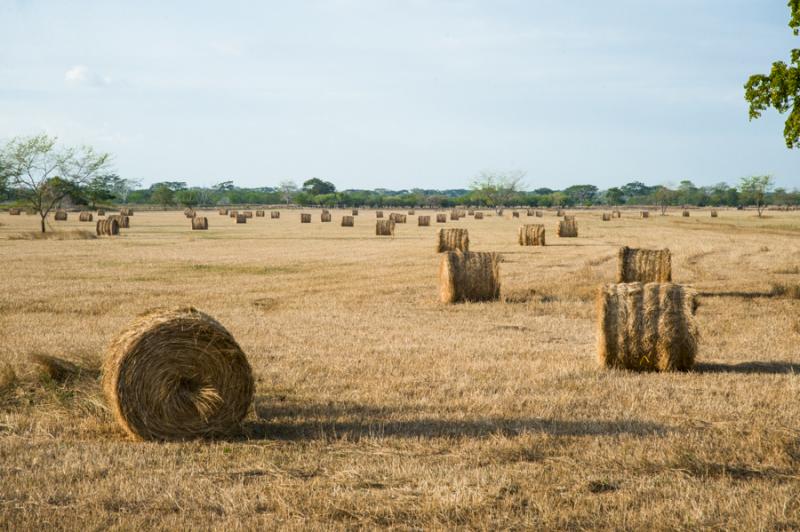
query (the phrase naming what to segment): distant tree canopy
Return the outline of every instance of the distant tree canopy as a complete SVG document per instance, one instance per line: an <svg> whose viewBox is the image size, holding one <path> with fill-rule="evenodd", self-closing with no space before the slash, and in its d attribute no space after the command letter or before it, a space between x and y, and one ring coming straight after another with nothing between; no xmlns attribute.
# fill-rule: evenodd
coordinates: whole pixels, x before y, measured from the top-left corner
<svg viewBox="0 0 800 532"><path fill-rule="evenodd" d="M312 196L316 196L326 194L331 194L336 192L336 188L333 183L316 178L311 178L303 183L303 191Z"/></svg>
<svg viewBox="0 0 800 532"><path fill-rule="evenodd" d="M781 114L790 112L785 123L784 136L787 147L792 148L800 147L800 49L795 48L790 51L790 66L782 61L774 62L769 74L760 74L752 75L745 84L745 99L750 103L749 116L751 120L759 118L764 111L771 106ZM789 25L795 36L800 35L800 0L789 0L790 18Z"/></svg>

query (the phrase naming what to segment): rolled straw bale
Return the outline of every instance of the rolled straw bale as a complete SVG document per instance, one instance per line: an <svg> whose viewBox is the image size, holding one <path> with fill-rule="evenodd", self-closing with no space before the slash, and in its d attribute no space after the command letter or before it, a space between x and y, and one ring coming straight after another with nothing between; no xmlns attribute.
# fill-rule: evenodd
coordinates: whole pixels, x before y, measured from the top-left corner
<svg viewBox="0 0 800 532"><path fill-rule="evenodd" d="M107 218L98 220L96 226L96 232L97 236L114 236L119 234L120 225L117 216L119 215L114 215Z"/></svg>
<svg viewBox="0 0 800 532"><path fill-rule="evenodd" d="M255 216L258 217L265 217L265 211L263 210L256 210L255 212Z"/></svg>
<svg viewBox="0 0 800 532"><path fill-rule="evenodd" d="M440 301L444 303L453 303L465 301L488 301L498 299L500 294L500 277L499 268L500 258L496 253L484 252L472 252L450 251L442 256L439 269L439 291Z"/></svg>
<svg viewBox="0 0 800 532"><path fill-rule="evenodd" d="M230 435L238 429L252 402L254 390L252 371L245 355L232 335L213 318L191 307L154 310L140 316L116 336L109 345L103 367L103 390L114 417L129 436L139 440L182 440Z"/></svg>
<svg viewBox="0 0 800 532"><path fill-rule="evenodd" d="M557 217L561 217L564 216L564 211L561 209L557 209L556 215Z"/></svg>
<svg viewBox="0 0 800 532"><path fill-rule="evenodd" d="M446 223L447 219L447 215L445 214L437 214L436 217L436 222L439 223Z"/></svg>
<svg viewBox="0 0 800 532"><path fill-rule="evenodd" d="M543 217L544 214L543 211L537 210L535 212L535 217Z"/></svg>
<svg viewBox="0 0 800 532"><path fill-rule="evenodd" d="M321 211L322 214L327 214L331 212L327 209L323 208Z"/></svg>
<svg viewBox="0 0 800 532"><path fill-rule="evenodd" d="M557 227L557 236L562 237L578 237L578 230L577 221L572 217L565 217L565 219L560 221Z"/></svg>
<svg viewBox="0 0 800 532"><path fill-rule="evenodd" d="M239 224L246 224L247 222L247 218L244 213L241 213L236 215L236 223Z"/></svg>
<svg viewBox="0 0 800 532"><path fill-rule="evenodd" d="M671 282L671 254L669 249L641 249L624 246L619 249L618 258L617 283L629 283L634 282L649 283L653 282L664 283Z"/></svg>
<svg viewBox="0 0 800 532"><path fill-rule="evenodd" d="M520 213L517 211L512 211L512 218L518 218L520 217Z"/></svg>
<svg viewBox="0 0 800 532"><path fill-rule="evenodd" d="M237 210L231 210L230 209L229 214L230 217L235 219L238 215L239 214Z"/></svg>
<svg viewBox="0 0 800 532"><path fill-rule="evenodd" d="M246 218L250 219L253 218L254 215L252 211L244 211L243 214Z"/></svg>
<svg viewBox="0 0 800 532"><path fill-rule="evenodd" d="M133 216L134 214L134 212L132 208L124 208L120 209L120 215L125 216Z"/></svg>
<svg viewBox="0 0 800 532"><path fill-rule="evenodd" d="M641 218L649 218L649 211L641 211Z"/></svg>
<svg viewBox="0 0 800 532"><path fill-rule="evenodd" d="M390 219L381 219L376 221L376 235L381 236L394 236L395 226L395 222Z"/></svg>
<svg viewBox="0 0 800 532"><path fill-rule="evenodd" d="M526 215L529 217L534 216L535 212L534 209L528 208L526 211Z"/></svg>
<svg viewBox="0 0 800 532"><path fill-rule="evenodd" d="M603 213L602 216L602 221L610 221L611 219L611 214L607 213Z"/></svg>
<svg viewBox="0 0 800 532"><path fill-rule="evenodd" d="M19 216L21 213L21 209L17 208L12 208L10 209L9 210L9 215Z"/></svg>
<svg viewBox="0 0 800 532"><path fill-rule="evenodd" d="M192 219L192 230L208 230L208 220L206 217L196 216Z"/></svg>
<svg viewBox="0 0 800 532"><path fill-rule="evenodd" d="M79 221L82 222L92 222L93 220L93 213L86 211L81 211L79 215Z"/></svg>
<svg viewBox="0 0 800 532"><path fill-rule="evenodd" d="M682 216L685 217L690 217L690 213L689 210L684 209L682 212Z"/></svg>
<svg viewBox="0 0 800 532"><path fill-rule="evenodd" d="M474 217L475 220L481 220L485 217L484 216L483 212L475 212Z"/></svg>
<svg viewBox="0 0 800 532"><path fill-rule="evenodd" d="M712 209L710 213L710 216L715 218L718 217L718 211L716 209Z"/></svg>
<svg viewBox="0 0 800 532"><path fill-rule="evenodd" d="M357 216L359 211L357 210L359 209L352 209L351 214L353 216Z"/></svg>
<svg viewBox="0 0 800 532"><path fill-rule="evenodd" d="M343 216L341 222L341 226L344 227L353 227L354 225L354 217L352 216Z"/></svg>
<svg viewBox="0 0 800 532"><path fill-rule="evenodd" d="M409 215L413 215L415 214L415 210L413 209L411 209L407 211L408 216Z"/></svg>
<svg viewBox="0 0 800 532"><path fill-rule="evenodd" d="M403 214L395 213L391 213L390 215L390 219L395 223L407 223L407 215Z"/></svg>
<svg viewBox="0 0 800 532"><path fill-rule="evenodd" d="M195 212L193 209L189 208L188 208L184 210L184 215L188 218L192 218L195 216Z"/></svg>
<svg viewBox="0 0 800 532"><path fill-rule="evenodd" d="M112 219L117 221L118 227L120 229L126 228L125 229L129 228L129 224L130 224L128 216L118 215L111 215L106 219L112 220Z"/></svg>
<svg viewBox="0 0 800 532"><path fill-rule="evenodd" d="M68 219L68 215L66 211L60 209L55 212L55 213L54 217L56 221L65 221Z"/></svg>
<svg viewBox="0 0 800 532"><path fill-rule="evenodd" d="M301 223L311 223L311 214L307 213L301 213Z"/></svg>
<svg viewBox="0 0 800 532"><path fill-rule="evenodd" d="M418 226L430 226L430 216L418 216Z"/></svg>
<svg viewBox="0 0 800 532"><path fill-rule="evenodd" d="M597 301L598 324L597 333L598 360L603 367L646 371L684 371L693 368L699 336L697 324L694 316L696 292L692 288L670 283L629 283L605 285L598 290Z"/></svg>
<svg viewBox="0 0 800 532"><path fill-rule="evenodd" d="M612 217L621 218L621 211L617 210L613 210L615 211L612 211Z"/></svg>
<svg viewBox="0 0 800 532"><path fill-rule="evenodd" d="M450 213L450 220L452 221L456 221L459 219L459 215L458 211L454 210L453 209Z"/></svg>
<svg viewBox="0 0 800 532"><path fill-rule="evenodd" d="M469 216L473 216L475 213L474 209L468 209L467 213Z"/></svg>
<svg viewBox="0 0 800 532"><path fill-rule="evenodd" d="M221 208L218 211L219 215L227 216L229 211L227 210L229 209Z"/></svg>
<svg viewBox="0 0 800 532"><path fill-rule="evenodd" d="M322 212L321 215L321 222L331 222L332 218L332 214L331 216L330 212Z"/></svg>
<svg viewBox="0 0 800 532"><path fill-rule="evenodd" d="M98 209L97 211L97 215L100 216L105 216L105 210L101 209Z"/></svg>
<svg viewBox="0 0 800 532"><path fill-rule="evenodd" d="M437 251L439 253L458 250L464 252L469 250L469 238L467 229L443 229L445 228L439 230L437 246Z"/></svg>
<svg viewBox="0 0 800 532"><path fill-rule="evenodd" d="M384 214L382 210L377 210L376 213L376 218L378 219L382 219L384 216Z"/></svg>
<svg viewBox="0 0 800 532"><path fill-rule="evenodd" d="M523 246L545 246L545 226L542 224L527 224L519 227L518 236L519 244Z"/></svg>
<svg viewBox="0 0 800 532"><path fill-rule="evenodd" d="M280 217L280 212L278 211L274 211L274 210L270 212L270 218L273 219L279 219Z"/></svg>
<svg viewBox="0 0 800 532"><path fill-rule="evenodd" d="M501 208L497 208L499 209L496 209L496 213L498 216L502 216L504 211L505 210Z"/></svg>

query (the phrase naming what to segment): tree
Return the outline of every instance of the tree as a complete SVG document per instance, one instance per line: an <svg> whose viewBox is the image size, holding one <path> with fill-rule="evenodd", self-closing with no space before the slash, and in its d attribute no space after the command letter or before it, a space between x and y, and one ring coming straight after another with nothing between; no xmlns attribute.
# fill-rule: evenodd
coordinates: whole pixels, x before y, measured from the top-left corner
<svg viewBox="0 0 800 532"><path fill-rule="evenodd" d="M127 204L129 193L141 185L141 180L137 179L131 179L119 178L118 176L114 176L111 181L111 190L115 198L118 199Z"/></svg>
<svg viewBox="0 0 800 532"><path fill-rule="evenodd" d="M168 205L172 205L174 201L175 192L165 183L161 183L154 186L151 196L151 200L158 204L160 204L165 211Z"/></svg>
<svg viewBox="0 0 800 532"><path fill-rule="evenodd" d="M767 175L763 176L753 176L741 178L739 188L742 198L749 204L753 204L757 207L758 216L761 217L763 211L766 206L766 196L773 187L773 180L772 176Z"/></svg>
<svg viewBox="0 0 800 532"><path fill-rule="evenodd" d="M791 149L800 146L800 49L793 49L790 53L791 67L782 61L774 61L769 75L758 74L750 76L745 85L745 99L750 103L749 116L750 120L759 118L764 110L771 107L782 114L789 111L789 115L785 123L784 136L787 148ZM788 4L791 16L789 24L795 36L800 35L800 0L789 0Z"/></svg>
<svg viewBox="0 0 800 532"><path fill-rule="evenodd" d="M315 196L325 194L331 194L336 192L336 187L330 182L315 178L311 178L303 183L303 191Z"/></svg>
<svg viewBox="0 0 800 532"><path fill-rule="evenodd" d="M279 188L279 192L283 201L287 204L291 202L293 196L298 190L297 185L292 181L286 181L280 182Z"/></svg>
<svg viewBox="0 0 800 532"><path fill-rule="evenodd" d="M653 194L653 198L661 211L661 215L664 216L669 205L672 204L677 196L676 192L664 186L659 186Z"/></svg>
<svg viewBox="0 0 800 532"><path fill-rule="evenodd" d="M85 146L78 148L63 148L57 146L57 138L43 134L29 137L18 137L8 142L0 153L0 159L9 177L10 185L16 189L21 199L41 216L41 233L46 232L46 219L49 214L68 195L77 194L80 188L88 185L94 178L107 172L111 157L106 153L96 153L91 147Z"/></svg>
<svg viewBox="0 0 800 532"><path fill-rule="evenodd" d="M115 174L102 174L94 177L82 190L84 196L89 202L93 210L98 202L111 199L115 197L113 189L114 183L120 178Z"/></svg>
<svg viewBox="0 0 800 532"><path fill-rule="evenodd" d="M200 204L201 200L198 190L194 189L187 190L181 190L176 192L174 196L174 200L183 205L189 208L192 208Z"/></svg>
<svg viewBox="0 0 800 532"><path fill-rule="evenodd" d="M518 170L509 172L493 172L483 171L472 181L471 186L476 199L488 206L508 205L512 199L516 197L520 189L523 185L523 179L526 175L525 171Z"/></svg>
<svg viewBox="0 0 800 532"><path fill-rule="evenodd" d="M612 187L605 191L605 195L606 203L610 206L617 205L621 204L624 198L624 194L620 188L616 187Z"/></svg>
<svg viewBox="0 0 800 532"><path fill-rule="evenodd" d="M595 185L573 185L563 191L572 203L579 205L590 205L597 195L598 189Z"/></svg>
<svg viewBox="0 0 800 532"><path fill-rule="evenodd" d="M230 191L234 189L233 181L229 180L228 181L224 181L217 184L213 186L213 189L218 192L222 193Z"/></svg>

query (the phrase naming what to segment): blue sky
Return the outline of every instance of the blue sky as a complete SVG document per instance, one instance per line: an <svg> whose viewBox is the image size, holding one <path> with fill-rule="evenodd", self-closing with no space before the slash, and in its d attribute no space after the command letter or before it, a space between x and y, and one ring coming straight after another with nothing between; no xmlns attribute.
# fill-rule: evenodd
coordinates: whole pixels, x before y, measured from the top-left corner
<svg viewBox="0 0 800 532"><path fill-rule="evenodd" d="M657 184L734 182L743 175L771 173L781 186L800 187L800 152L784 148L782 117L773 112L749 123L742 87L749 74L767 72L773 60L788 60L789 49L800 45L789 29L786 0L649 0L408 1L348 0L277 2L36 1L0 0L0 139L45 131L70 144L87 143L114 154L119 175L151 182L182 179L201 186L232 178L239 186L266 186L289 178L298 182L313 176L333 181L340 188L464 188L480 170L525 170L528 189L591 183L603 188L636 180Z"/></svg>

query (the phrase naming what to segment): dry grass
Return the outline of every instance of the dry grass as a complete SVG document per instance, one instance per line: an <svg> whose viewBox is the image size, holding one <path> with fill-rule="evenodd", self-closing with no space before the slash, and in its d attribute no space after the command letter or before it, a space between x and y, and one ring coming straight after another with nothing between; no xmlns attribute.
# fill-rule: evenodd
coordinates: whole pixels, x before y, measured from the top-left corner
<svg viewBox="0 0 800 532"><path fill-rule="evenodd" d="M616 282L621 283L640 282L644 283L655 282L672 282L671 254L669 249L641 249L624 246L619 249L618 260L618 266Z"/></svg>
<svg viewBox="0 0 800 532"><path fill-rule="evenodd" d="M7 236L8 240L87 240L96 239L96 235L89 231L77 229L69 230L50 230L44 233L40 231L28 231Z"/></svg>
<svg viewBox="0 0 800 532"><path fill-rule="evenodd" d="M442 305L438 300L437 269L440 257L431 250L432 228L405 224L394 238L377 238L370 222L345 231L333 224L300 225L296 214L239 225L222 218L206 231L189 231L181 212L137 212L135 222L120 238L62 242L10 241L9 236L37 229L38 218L0 214L0 248L3 288L0 292L0 359L16 372L16 382L0 399L0 524L5 529L479 529L693 529L788 530L800 528L800 357L800 300L771 295L771 283L800 284L791 267L800 261L800 212L776 212L761 220L751 212L721 211L718 219L698 215L690 224L674 209L671 216L639 220L637 211L603 224L597 212L576 211L582 238L549 241L547 247L520 247L516 239L519 222L495 216L454 222L470 231L470 249L502 253L503 301ZM150 307L193 305L215 317L233 334L253 367L256 400L239 437L206 442L153 444L130 442L117 425L97 379L88 375L61 383L37 378L28 353L48 353L96 370L109 341L137 315ZM693 285L701 294L696 317L701 335L694 372L666 374L602 370L597 366L594 297L598 286L615 280L617 250L622 246L671 248L674 282ZM83 224L70 218L59 229L79 229Z"/></svg>

